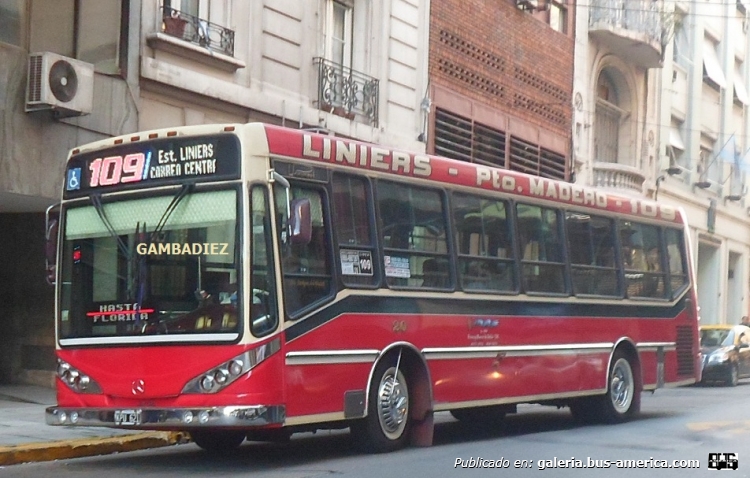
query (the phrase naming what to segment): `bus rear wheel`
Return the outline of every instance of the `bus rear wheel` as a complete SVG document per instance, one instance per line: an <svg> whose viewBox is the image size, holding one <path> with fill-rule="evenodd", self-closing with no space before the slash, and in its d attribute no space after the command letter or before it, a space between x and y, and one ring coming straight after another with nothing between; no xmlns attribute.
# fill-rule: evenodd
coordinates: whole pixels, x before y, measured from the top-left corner
<svg viewBox="0 0 750 478"><path fill-rule="evenodd" d="M245 433L241 431L231 430L223 430L219 431L209 430L198 430L190 432L191 437L193 442L206 451L212 453L224 453L235 449L240 446L245 439Z"/></svg>
<svg viewBox="0 0 750 478"><path fill-rule="evenodd" d="M369 392L368 416L352 425L352 431L359 447L368 452L380 453L392 451L403 447L407 442L412 424L410 414L411 408L408 381L401 370L387 362L380 362L373 375L373 385Z"/></svg>
<svg viewBox="0 0 750 478"><path fill-rule="evenodd" d="M623 352L616 352L613 356L609 373L607 394L601 398L601 417L604 422L611 423L618 423L623 422L631 418L637 411L638 405L638 401L635 396L637 388L635 381L635 377L631 363L628 357Z"/></svg>
<svg viewBox="0 0 750 478"><path fill-rule="evenodd" d="M569 405L574 419L582 423L588 424L601 422L606 423L620 423L628 420L639 410L639 401L637 395L637 385L630 359L625 353L618 351L613 355L608 376L607 391L605 395L578 398L571 401Z"/></svg>

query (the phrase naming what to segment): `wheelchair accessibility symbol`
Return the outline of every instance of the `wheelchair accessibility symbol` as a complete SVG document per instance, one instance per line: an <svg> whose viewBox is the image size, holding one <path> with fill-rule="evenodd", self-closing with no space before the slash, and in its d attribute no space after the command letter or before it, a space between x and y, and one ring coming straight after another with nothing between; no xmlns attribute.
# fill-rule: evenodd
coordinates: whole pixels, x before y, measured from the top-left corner
<svg viewBox="0 0 750 478"><path fill-rule="evenodd" d="M66 186L66 190L70 191L75 190L79 190L81 185L81 168L73 168L68 170Z"/></svg>

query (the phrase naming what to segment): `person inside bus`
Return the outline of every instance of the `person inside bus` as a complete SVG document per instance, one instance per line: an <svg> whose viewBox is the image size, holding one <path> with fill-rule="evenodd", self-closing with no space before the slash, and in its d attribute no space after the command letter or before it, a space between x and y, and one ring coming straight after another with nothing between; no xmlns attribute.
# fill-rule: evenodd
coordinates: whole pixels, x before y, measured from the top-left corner
<svg viewBox="0 0 750 478"><path fill-rule="evenodd" d="M652 247L645 256L645 265L648 272L644 282L644 292L646 296L653 297L660 297L663 291L662 284L662 280L660 259L658 247Z"/></svg>

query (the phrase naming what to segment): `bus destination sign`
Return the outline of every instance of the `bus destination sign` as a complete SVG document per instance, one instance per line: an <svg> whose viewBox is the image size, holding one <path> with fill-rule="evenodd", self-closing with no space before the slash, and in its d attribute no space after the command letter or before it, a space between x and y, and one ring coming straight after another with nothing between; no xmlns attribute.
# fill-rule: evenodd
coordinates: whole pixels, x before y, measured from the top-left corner
<svg viewBox="0 0 750 478"><path fill-rule="evenodd" d="M233 134L220 135L183 138L167 138L144 142L136 142L74 156L69 160L66 173L65 192L66 197L73 197L99 191L121 190L136 187L147 187L178 183L188 180L213 181L240 178L240 154L239 141Z"/></svg>

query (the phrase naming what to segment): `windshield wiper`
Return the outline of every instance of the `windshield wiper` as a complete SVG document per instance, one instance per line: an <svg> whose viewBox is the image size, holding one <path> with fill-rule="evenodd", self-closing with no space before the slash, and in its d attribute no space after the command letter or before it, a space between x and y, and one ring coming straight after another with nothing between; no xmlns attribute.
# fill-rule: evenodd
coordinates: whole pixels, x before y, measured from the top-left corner
<svg viewBox="0 0 750 478"><path fill-rule="evenodd" d="M153 241L165 226L169 218L180 203L194 187L194 183L187 183L182 185L180 190L173 198L160 219L151 235L151 239L149 243Z"/></svg>
<svg viewBox="0 0 750 478"><path fill-rule="evenodd" d="M105 227L109 233L117 242L117 246L121 253L129 260L131 259L131 252L123 240L117 233L106 215L101 202L101 196L98 194L92 194L90 197L92 204Z"/></svg>

